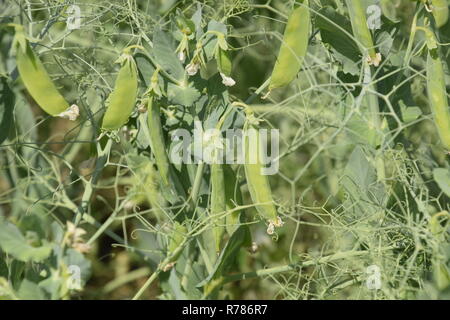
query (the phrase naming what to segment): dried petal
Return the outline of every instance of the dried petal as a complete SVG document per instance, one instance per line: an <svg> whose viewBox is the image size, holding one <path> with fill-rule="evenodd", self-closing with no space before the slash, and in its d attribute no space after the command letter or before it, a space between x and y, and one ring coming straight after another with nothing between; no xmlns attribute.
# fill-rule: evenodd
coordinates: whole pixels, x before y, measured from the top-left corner
<svg viewBox="0 0 450 320"><path fill-rule="evenodd" d="M191 76L195 75L198 71L200 67L200 65L196 63L191 63L187 65L185 69L188 75Z"/></svg>
<svg viewBox="0 0 450 320"><path fill-rule="evenodd" d="M222 78L222 82L225 86L229 86L230 87L235 85L236 84L235 80L230 77L227 76L222 73L220 73L220 74Z"/></svg>
<svg viewBox="0 0 450 320"><path fill-rule="evenodd" d="M76 105L74 104L71 106L65 111L57 115L59 117L71 120L72 121L74 121L78 118L79 114L79 107Z"/></svg>

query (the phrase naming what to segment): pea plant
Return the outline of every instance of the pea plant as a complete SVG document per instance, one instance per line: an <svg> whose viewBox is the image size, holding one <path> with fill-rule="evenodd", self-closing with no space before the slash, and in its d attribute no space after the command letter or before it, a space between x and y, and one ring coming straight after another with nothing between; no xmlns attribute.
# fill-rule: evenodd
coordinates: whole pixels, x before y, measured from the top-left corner
<svg viewBox="0 0 450 320"><path fill-rule="evenodd" d="M450 200L450 110L449 105L450 31L449 0L182 0L99 0L7 0L0 4L0 299L450 299Z"/></svg>

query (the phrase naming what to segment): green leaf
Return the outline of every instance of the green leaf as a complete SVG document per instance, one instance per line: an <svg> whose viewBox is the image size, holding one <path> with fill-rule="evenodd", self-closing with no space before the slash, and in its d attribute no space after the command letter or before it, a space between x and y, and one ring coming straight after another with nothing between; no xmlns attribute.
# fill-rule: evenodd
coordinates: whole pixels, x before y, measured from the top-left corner
<svg viewBox="0 0 450 320"><path fill-rule="evenodd" d="M14 114L16 119L20 119L20 121L15 121L14 123L17 129L22 136L28 140L32 141L36 141L38 136L36 122L31 109L24 97L20 95L20 97L18 96L17 100ZM29 148L24 148L23 152L26 159L30 159L31 157L35 157L35 152Z"/></svg>
<svg viewBox="0 0 450 320"><path fill-rule="evenodd" d="M346 131L348 136L350 140L356 144L368 144L374 148L378 146L383 138L382 133L377 130L374 126L370 126L368 121L372 116L371 112L368 106L368 100L370 93L367 93L361 106L360 107L359 112L355 112L352 116L348 122L346 126ZM346 114L348 111L348 106L352 105L353 101L349 95L347 99L347 104L342 104L340 110L342 119L346 118ZM386 124L384 121L382 125Z"/></svg>
<svg viewBox="0 0 450 320"><path fill-rule="evenodd" d="M67 249L66 254L63 259L66 265L69 266L75 266L79 267L81 272L80 274L82 282L82 285L84 285L90 277L91 273L91 263L84 255L77 251L73 249Z"/></svg>
<svg viewBox="0 0 450 320"><path fill-rule="evenodd" d="M37 285L37 284L30 281L26 279L25 278L22 282L18 291L18 295L20 299L27 300L46 300L46 296L44 290Z"/></svg>
<svg viewBox="0 0 450 320"><path fill-rule="evenodd" d="M434 179L444 193L449 197L450 197L450 170L442 168L437 168L433 170L433 175Z"/></svg>
<svg viewBox="0 0 450 320"><path fill-rule="evenodd" d="M4 277L0 277L0 300L12 300L17 299L16 294L15 296L14 290L11 285L9 281L5 278Z"/></svg>
<svg viewBox="0 0 450 320"><path fill-rule="evenodd" d="M403 101L401 101L399 102L401 110L402 118L405 123L409 123L412 122L417 119L422 115L422 112L420 108L416 106L408 107L407 107Z"/></svg>
<svg viewBox="0 0 450 320"><path fill-rule="evenodd" d="M356 195L362 192L366 192L368 187L376 181L376 173L374 169L367 159L363 151L360 147L356 147L352 153L349 160L344 172L344 177L342 180L343 184L348 192L353 195Z"/></svg>
<svg viewBox="0 0 450 320"><path fill-rule="evenodd" d="M169 83L167 93L168 91L168 98L172 103L181 105L186 106L190 106L194 104L200 97L201 96L200 92L196 89L192 87L183 87L179 86Z"/></svg>
<svg viewBox="0 0 450 320"><path fill-rule="evenodd" d="M228 52L220 48L218 48L216 52L216 59L218 68L220 72L227 76L231 76L232 67L232 63L229 56Z"/></svg>
<svg viewBox="0 0 450 320"><path fill-rule="evenodd" d="M139 74L140 81L141 80L144 84L147 89L150 85L151 78L155 71L155 69L149 58L145 55L141 53L138 53L134 56Z"/></svg>
<svg viewBox="0 0 450 320"><path fill-rule="evenodd" d="M204 53L205 52L208 61L214 57L215 53L216 45L218 45L218 40L217 35L213 34L210 34L205 37ZM216 20L211 20L208 24L208 31L214 31L222 33L226 38L227 33L227 29L225 25L223 23L215 21Z"/></svg>
<svg viewBox="0 0 450 320"><path fill-rule="evenodd" d="M216 262L213 270L206 279L199 283L196 287L200 287L204 286L213 280L221 278L232 266L235 262L235 259L240 249L247 238L247 230L242 225L234 232L225 246Z"/></svg>
<svg viewBox="0 0 450 320"><path fill-rule="evenodd" d="M184 77L185 71L181 62L177 57L175 50L176 49L174 43L173 38L171 35L160 30L156 30L154 33L154 39L153 37L154 46L153 50L155 57L156 62L170 75L177 80L181 82Z"/></svg>
<svg viewBox="0 0 450 320"><path fill-rule="evenodd" d="M348 214L348 219L360 218L362 216L369 217L379 211L380 207L385 205L387 199L385 190L382 183L378 182L376 171L372 164L369 161L367 156L361 147L357 146L352 153L345 169L340 183L348 194L348 200L351 205L349 208L349 213L353 212L353 218Z"/></svg>
<svg viewBox="0 0 450 320"><path fill-rule="evenodd" d="M328 44L335 49L338 53L352 61L359 61L359 49L357 45L351 37L352 29L350 21L344 16L338 13L330 7L321 8L316 16L316 25L320 32L322 41Z"/></svg>
<svg viewBox="0 0 450 320"><path fill-rule="evenodd" d="M13 112L15 100L15 96L13 91L10 88L7 82L6 78L1 77L0 80L0 145L8 138L9 134L13 121Z"/></svg>
<svg viewBox="0 0 450 320"><path fill-rule="evenodd" d="M3 222L0 226L0 246L3 250L5 252L17 259L24 262L32 261L39 262L44 260L50 256L52 250L50 246L33 247L28 244L24 236L20 232L18 228L15 225L8 223Z"/></svg>

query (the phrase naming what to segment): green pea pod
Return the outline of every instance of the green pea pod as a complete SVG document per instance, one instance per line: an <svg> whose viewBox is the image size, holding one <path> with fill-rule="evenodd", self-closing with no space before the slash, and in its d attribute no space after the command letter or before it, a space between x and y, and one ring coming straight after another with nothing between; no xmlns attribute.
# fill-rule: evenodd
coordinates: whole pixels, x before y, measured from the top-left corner
<svg viewBox="0 0 450 320"><path fill-rule="evenodd" d="M159 102L154 98L153 94L150 94L147 103L148 114L147 115L147 121L150 144L153 155L154 155L159 174L161 178L161 183L163 194L167 200L173 204L180 200L178 195L184 197L184 189L183 191L181 185L177 180L175 184L172 179L176 179L176 175L172 174L169 159L166 150L161 121Z"/></svg>
<svg viewBox="0 0 450 320"><path fill-rule="evenodd" d="M214 162L211 166L211 214L214 218L214 230L213 228L215 243L215 247L216 253L220 253L222 240L225 230L225 218L219 218L216 216L224 215L226 210L225 187L223 165Z"/></svg>
<svg viewBox="0 0 450 320"><path fill-rule="evenodd" d="M55 116L69 109L69 105L56 88L39 58L34 53L26 37L23 26L16 25L15 28L15 35L14 44L16 52L16 59L18 72L24 85L32 97L41 108L50 115Z"/></svg>
<svg viewBox="0 0 450 320"><path fill-rule="evenodd" d="M446 91L445 75L442 62L439 56L438 48L433 49L429 49L427 57L427 90L430 103L430 107L433 113L437 129L443 145L447 150L450 150L450 111Z"/></svg>
<svg viewBox="0 0 450 320"><path fill-rule="evenodd" d="M226 230L230 238L239 228L243 228L245 231L245 238L243 242L243 246L250 247L252 243L251 233L248 225L244 225L241 223L245 222L244 214L244 210L233 210L238 206L243 205L243 200L242 195L239 184L236 177L236 174L233 170L230 165L224 165L225 190L226 202L226 211L233 211L226 215Z"/></svg>
<svg viewBox="0 0 450 320"><path fill-rule="evenodd" d="M175 220L173 230L171 233L169 242L168 247L168 255L169 255L175 252L180 245L184 240L188 232L187 228L183 225L176 221ZM175 263L178 259L182 251L179 252L174 256L170 259L169 263Z"/></svg>
<svg viewBox="0 0 450 320"><path fill-rule="evenodd" d="M229 211L233 210L237 206L239 206L243 204L242 196L241 191L236 178L236 174L233 170L229 165L224 165L225 190L226 202L226 210ZM241 210L237 210L239 211L234 211L226 216L226 227L227 233L231 236L236 230L239 226L241 222Z"/></svg>
<svg viewBox="0 0 450 320"><path fill-rule="evenodd" d="M368 27L363 1L359 0L346 0L349 12L352 27L354 35L358 43L361 48L361 52L366 59L370 65L378 66L381 61L381 55L376 52L372 36L370 31Z"/></svg>
<svg viewBox="0 0 450 320"><path fill-rule="evenodd" d="M437 243L435 250L433 262L432 269L434 280L439 290L444 290L450 286L450 272L445 263L440 257L445 257L445 253L440 252L441 246L438 244L445 241L445 237L448 224L448 222L443 226L441 220L450 218L450 214L446 211L442 211L433 215L429 221L429 228L431 232L436 239Z"/></svg>
<svg viewBox="0 0 450 320"><path fill-rule="evenodd" d="M447 23L449 16L449 5L447 0L431 0L432 9L432 13L434 17L436 22L436 26L439 28L443 26Z"/></svg>
<svg viewBox="0 0 450 320"><path fill-rule="evenodd" d="M269 87L269 91L273 89L285 86L294 80L301 68L306 55L309 38L310 21L309 0L304 0L302 5L294 9L288 20L280 50L271 76Z"/></svg>
<svg viewBox="0 0 450 320"><path fill-rule="evenodd" d="M126 49L123 55L119 58L118 62L122 64L115 82L114 88L108 99L108 107L103 119L102 126L103 130L111 131L116 130L123 126L127 121L132 112L136 102L138 86L138 76L136 64L131 54Z"/></svg>
<svg viewBox="0 0 450 320"><path fill-rule="evenodd" d="M269 222L269 228L276 226L281 226L282 222L278 216L276 208L273 201L271 188L269 183L268 176L263 174L263 165L261 161L261 148L258 130L254 124L256 121L252 112L247 110L247 120L244 126L243 145L244 151L244 166L247 183L251 198L254 203L259 214ZM273 228L270 233L269 229L268 234L273 233Z"/></svg>
<svg viewBox="0 0 450 320"><path fill-rule="evenodd" d="M215 57L217 62L219 71L225 75L230 77L232 69L232 64L227 51L223 50L222 48L218 47L216 51L216 57Z"/></svg>

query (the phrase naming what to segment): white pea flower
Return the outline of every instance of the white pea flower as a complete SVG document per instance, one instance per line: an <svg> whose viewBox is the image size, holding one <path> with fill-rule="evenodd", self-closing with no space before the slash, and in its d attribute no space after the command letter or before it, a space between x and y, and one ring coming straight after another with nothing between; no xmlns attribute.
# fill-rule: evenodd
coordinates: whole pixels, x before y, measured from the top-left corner
<svg viewBox="0 0 450 320"><path fill-rule="evenodd" d="M91 246L88 244L87 243L77 242L72 245L73 248L80 253L87 253L91 250Z"/></svg>
<svg viewBox="0 0 450 320"><path fill-rule="evenodd" d="M57 115L57 116L65 119L70 119L68 120L74 121L78 118L79 114L79 107L76 105L74 104L71 106L65 111Z"/></svg>
<svg viewBox="0 0 450 320"><path fill-rule="evenodd" d="M256 253L258 250L258 244L256 242L252 242L251 248L251 252L254 253Z"/></svg>
<svg viewBox="0 0 450 320"><path fill-rule="evenodd" d="M197 63L192 63L192 62L188 64L185 69L187 73L189 76L193 76L197 73L200 68L200 65Z"/></svg>
<svg viewBox="0 0 450 320"><path fill-rule="evenodd" d="M380 64L382 60L382 57L380 53L376 53L376 57L373 59L369 56L367 57L367 61L369 65L375 65L373 66L378 67Z"/></svg>
<svg viewBox="0 0 450 320"><path fill-rule="evenodd" d="M175 262L172 262L167 264L162 268L163 272L166 272L170 270L175 266Z"/></svg>
<svg viewBox="0 0 450 320"><path fill-rule="evenodd" d="M279 216L276 220L269 220L269 224L267 229L267 233L270 235L272 235L274 232L275 227L281 227L285 224L284 223Z"/></svg>
<svg viewBox="0 0 450 320"><path fill-rule="evenodd" d="M222 73L220 73L220 74L222 78L222 82L225 86L229 86L230 87L235 85L236 84L235 80L230 77L229 77Z"/></svg>
<svg viewBox="0 0 450 320"><path fill-rule="evenodd" d="M267 230L267 234L272 235L274 232L274 226L272 222L270 222L268 227Z"/></svg>
<svg viewBox="0 0 450 320"><path fill-rule="evenodd" d="M183 63L184 63L186 59L186 55L185 55L184 51L182 51L178 53L178 59Z"/></svg>
<svg viewBox="0 0 450 320"><path fill-rule="evenodd" d="M68 221L67 222L67 233L69 238L75 242L83 241L82 238L82 236L86 234L86 232L85 230L81 228L77 228L72 222Z"/></svg>
<svg viewBox="0 0 450 320"><path fill-rule="evenodd" d="M276 221L273 222L276 227L281 227L285 224L284 223L280 217L278 216Z"/></svg>
<svg viewBox="0 0 450 320"><path fill-rule="evenodd" d="M77 251L81 253L88 253L91 248L90 244L85 243L83 238L82 237L86 234L85 230L81 228L77 228L72 222L68 221L67 222L67 231L66 238L65 242Z"/></svg>

